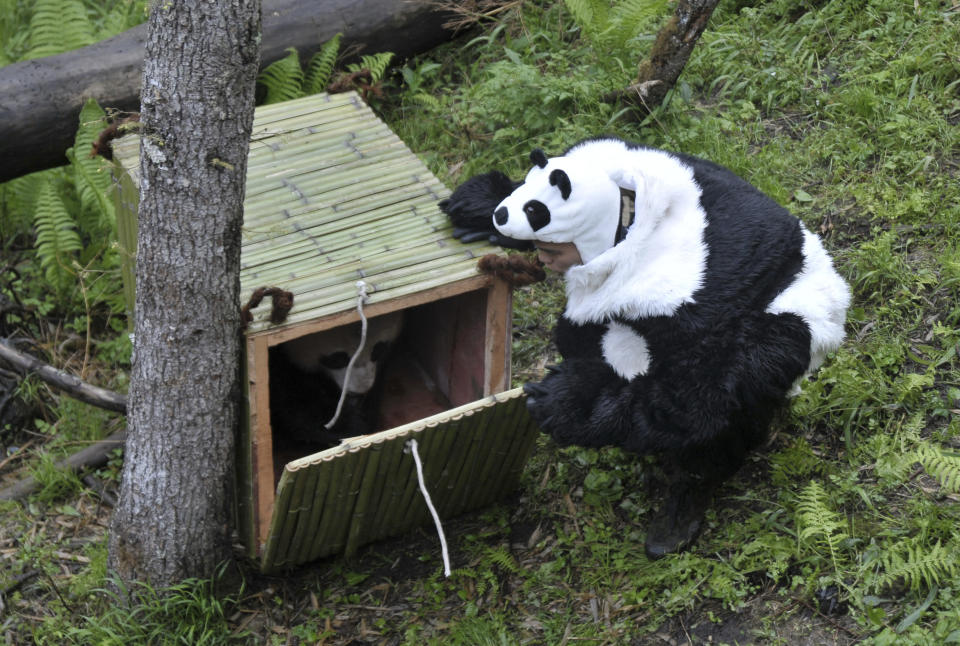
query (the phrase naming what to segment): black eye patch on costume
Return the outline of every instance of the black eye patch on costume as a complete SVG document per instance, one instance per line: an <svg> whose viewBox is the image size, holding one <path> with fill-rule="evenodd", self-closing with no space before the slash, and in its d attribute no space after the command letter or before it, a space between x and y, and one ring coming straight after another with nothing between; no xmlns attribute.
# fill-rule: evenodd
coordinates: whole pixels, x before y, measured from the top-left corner
<svg viewBox="0 0 960 646"><path fill-rule="evenodd" d="M523 209L532 230L536 231L548 225L551 220L551 215L547 206L538 200L530 200L524 205Z"/></svg>
<svg viewBox="0 0 960 646"><path fill-rule="evenodd" d="M332 370L337 370L346 368L350 359L350 354L340 351L331 354L322 356L320 359L320 363L326 368Z"/></svg>
<svg viewBox="0 0 960 646"><path fill-rule="evenodd" d="M550 174L549 178L550 184L558 187L561 193L561 197L565 200L569 198L572 189L568 175L561 169L555 169Z"/></svg>
<svg viewBox="0 0 960 646"><path fill-rule="evenodd" d="M499 207L494 213L494 217L496 224L501 225L505 225L508 220L509 216L509 210L505 207Z"/></svg>

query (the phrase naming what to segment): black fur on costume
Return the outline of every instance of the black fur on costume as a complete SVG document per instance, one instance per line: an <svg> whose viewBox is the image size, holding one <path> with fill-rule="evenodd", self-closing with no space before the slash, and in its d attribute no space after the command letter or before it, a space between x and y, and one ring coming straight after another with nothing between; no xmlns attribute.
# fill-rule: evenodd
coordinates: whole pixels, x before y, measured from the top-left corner
<svg viewBox="0 0 960 646"><path fill-rule="evenodd" d="M798 383L841 343L849 293L816 236L784 208L732 172L709 161L632 144L611 137L578 143L562 156L547 160L538 150L532 158L536 166L508 197L497 191L480 201L485 206L500 196L493 220L500 233L511 238L575 243L585 263L566 271L567 304L554 333L563 362L550 368L544 380L525 385L531 416L559 443L594 447L615 445L637 453L662 455L672 476L667 500L648 530L647 552L654 557L683 547L694 538L713 490L740 467L748 452L764 440L772 417ZM621 242L617 234L619 189L636 191L635 218Z"/></svg>
<svg viewBox="0 0 960 646"><path fill-rule="evenodd" d="M498 204L518 187L521 182L515 182L500 171L492 171L471 178L459 186L450 197L439 202L438 206L450 219L454 227L453 236L465 243L480 240L486 240L503 247L521 250L533 250L533 245L528 241L520 241L502 235L494 228L491 215Z"/></svg>

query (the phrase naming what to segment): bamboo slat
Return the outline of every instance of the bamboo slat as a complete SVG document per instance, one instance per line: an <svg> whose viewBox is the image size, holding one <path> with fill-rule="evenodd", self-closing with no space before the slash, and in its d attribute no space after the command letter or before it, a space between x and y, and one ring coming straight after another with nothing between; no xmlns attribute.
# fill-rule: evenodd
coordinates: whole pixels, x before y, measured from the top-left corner
<svg viewBox="0 0 960 646"><path fill-rule="evenodd" d="M349 528L344 549L344 555L349 558L355 554L359 546L363 527L369 515L371 522L375 522L371 509L374 504L374 492L377 482L383 483L378 469L383 451L381 444L373 444L364 450L368 457L364 467L364 471L355 501L354 509L349 519Z"/></svg>
<svg viewBox="0 0 960 646"><path fill-rule="evenodd" d="M276 519L284 515L287 508L294 489L293 483L294 477L286 472L281 475L277 488L276 497L274 503L274 511L273 516L274 522L271 523L271 527L277 527ZM263 552L263 567L273 563L278 553L278 544L280 541L280 533L276 531L269 533Z"/></svg>
<svg viewBox="0 0 960 646"><path fill-rule="evenodd" d="M322 502L318 494L317 503L320 512L317 518L313 544L309 552L309 560L314 560L334 552L330 547L333 535L336 529L336 523L333 519L333 512L335 508L335 500L338 493L338 487L343 483L345 470L347 465L347 460L326 460L330 463L327 468L317 469L323 472L329 472L331 476L327 483L327 487L323 494ZM267 563L263 564L264 570L268 571Z"/></svg>
<svg viewBox="0 0 960 646"><path fill-rule="evenodd" d="M338 494L331 515L330 523L334 530L330 542L330 548L335 553L342 551L345 546L355 511L360 488L364 475L365 466L373 452L363 449L355 448L350 450L344 455L344 459L348 461L348 471L345 480L345 486L338 487Z"/></svg>
<svg viewBox="0 0 960 646"><path fill-rule="evenodd" d="M416 436L428 490L444 520L490 502L516 487L526 455L518 455L518 451L529 451L538 432L526 412L522 389L516 388L397 428L346 441L341 445L288 463L285 467L262 568L265 572L342 552L351 554L364 544L404 532L430 521L418 485L412 456L405 450L408 440ZM483 469L496 470L496 478L479 479ZM297 513L296 529L289 527L291 515ZM296 537L302 526L304 542L298 545ZM501 459L508 468L495 469L496 461ZM312 500L307 493L314 482ZM316 509L303 508L312 503ZM494 427L497 433L485 432Z"/></svg>

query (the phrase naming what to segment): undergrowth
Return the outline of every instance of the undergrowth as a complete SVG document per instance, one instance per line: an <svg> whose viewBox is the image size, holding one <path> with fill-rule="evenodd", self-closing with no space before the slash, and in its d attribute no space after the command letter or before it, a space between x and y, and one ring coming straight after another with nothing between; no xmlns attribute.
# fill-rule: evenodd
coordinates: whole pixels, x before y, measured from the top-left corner
<svg viewBox="0 0 960 646"><path fill-rule="evenodd" d="M494 167L520 179L534 146L556 155L583 137L604 133L704 157L726 165L787 206L823 237L854 294L845 344L807 384L776 425L774 437L723 490L694 549L653 562L643 556L644 521L658 502L647 462L617 450L558 449L542 439L525 472L520 498L453 525L454 576L442 580L430 536L373 546L353 562L334 559L285 580L259 581L257 590L227 596L237 615L223 619L211 586L178 590L174 599L193 599L185 620L195 632L213 624L232 640L237 623L261 616L260 642L349 643L353 638L399 644L659 643L687 635L694 643L960 644L960 640L960 256L960 11L951 2L907 3L890 0L727 2L719 6L668 101L637 124L601 97L628 84L669 8L659 3L545 1L516 4L443 46L383 74L385 96L376 103L386 121L449 186ZM103 320L119 320L114 251L98 245L111 223L97 204L98 175L75 155L65 168L3 185L2 240L38 242L35 260L19 266L20 298L78 330L98 307ZM0 589L25 571L45 572L4 600L8 608L26 606L43 617L3 616L0 631L24 631L53 644L76 616L101 616L75 625L93 636L129 629L131 617L152 617L160 625L177 626L147 594L131 616L102 606L103 540L68 578L49 567L58 538L52 526L42 525L9 556ZM564 300L560 282L554 279L515 293L514 381L535 380L555 357L549 330ZM9 512L23 530L39 516L70 517L68 494L90 503L82 482L57 482L38 461L35 471L51 483L26 506ZM323 58L304 66L292 58L283 67L302 93L328 72ZM0 19L5 51L23 56L32 46ZM44 423L51 429L85 413L60 407ZM29 605L28 597L50 600L43 611ZM86 302L71 285L88 285ZM10 15L29 12L14 2Z"/></svg>

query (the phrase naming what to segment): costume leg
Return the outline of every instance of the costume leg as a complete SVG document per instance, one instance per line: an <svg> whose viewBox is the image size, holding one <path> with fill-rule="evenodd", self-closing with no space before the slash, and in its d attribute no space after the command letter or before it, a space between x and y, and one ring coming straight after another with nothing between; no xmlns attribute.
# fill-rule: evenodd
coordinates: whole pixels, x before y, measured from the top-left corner
<svg viewBox="0 0 960 646"><path fill-rule="evenodd" d="M681 551L693 543L701 529L705 514L723 483L738 471L748 453L765 434L752 424L752 428L744 429L734 437L728 437L693 451L666 456L663 462L666 483L664 500L649 522L645 544L646 553L649 558L656 559L670 553Z"/></svg>

